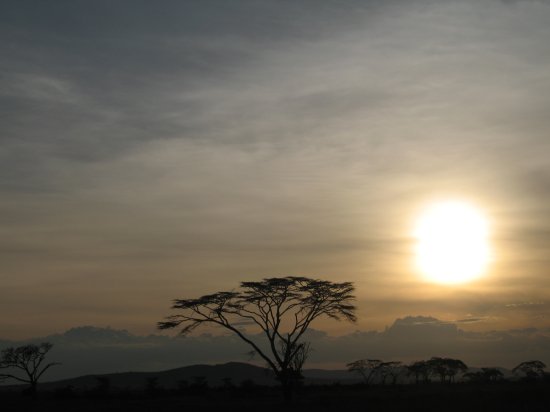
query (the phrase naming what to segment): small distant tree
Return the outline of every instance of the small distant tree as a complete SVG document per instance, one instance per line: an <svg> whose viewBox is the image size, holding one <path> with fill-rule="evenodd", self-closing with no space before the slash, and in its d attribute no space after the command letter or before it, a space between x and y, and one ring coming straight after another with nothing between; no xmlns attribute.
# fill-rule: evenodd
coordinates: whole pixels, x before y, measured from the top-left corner
<svg viewBox="0 0 550 412"><path fill-rule="evenodd" d="M468 368L466 364L460 360L449 358L433 357L426 362L432 374L439 376L441 382L444 383L446 382L451 383L454 381L455 377L458 373L462 373L466 372Z"/></svg>
<svg viewBox="0 0 550 412"><path fill-rule="evenodd" d="M32 396L36 395L38 381L47 370L52 367L60 364L54 362L45 364L46 354L50 351L53 346L51 343L45 342L38 345L31 344L17 347L10 347L3 350L0 354L0 380L11 379L30 384L29 392Z"/></svg>
<svg viewBox="0 0 550 412"><path fill-rule="evenodd" d="M388 377L393 385L395 385L399 377L403 372L403 367L401 361L390 361L388 362L383 362L380 366L380 373L383 385L385 382Z"/></svg>
<svg viewBox="0 0 550 412"><path fill-rule="evenodd" d="M494 381L498 381L502 379L503 379L504 375L500 369L492 367L482 367L481 371L485 380L493 382Z"/></svg>
<svg viewBox="0 0 550 412"><path fill-rule="evenodd" d="M546 366L542 361L536 360L526 361L521 363L515 367L512 371L515 375L521 375L528 379L535 379L540 378L544 376L544 370Z"/></svg>
<svg viewBox="0 0 550 412"><path fill-rule="evenodd" d="M485 367L480 370L475 372L469 372L464 374L464 377L471 381L476 382L494 382L503 379L503 374L500 370L496 368L491 368Z"/></svg>
<svg viewBox="0 0 550 412"><path fill-rule="evenodd" d="M382 360L376 359L360 359L347 364L348 371L357 373L363 378L365 385L370 385L378 374L381 367L384 363Z"/></svg>
<svg viewBox="0 0 550 412"><path fill-rule="evenodd" d="M219 292L194 299L176 299L172 308L178 310L178 314L169 316L166 321L157 323L160 329L168 329L182 326L181 333L186 334L204 324L217 325L229 330L249 345L267 364L281 384L286 401L292 399L293 389L300 380L302 368L310 349L309 344L301 340L313 321L324 315L337 320L341 318L355 322L354 287L350 282L339 283L303 277L284 277L282 278L268 278L261 281L241 282L239 290ZM261 332L265 346L253 335L242 326L250 326Z"/></svg>
<svg viewBox="0 0 550 412"><path fill-rule="evenodd" d="M454 382L456 375L460 374L464 374L468 370L468 366L462 361L458 359L447 358L446 360L447 364L447 374L449 381L449 383Z"/></svg>
<svg viewBox="0 0 550 412"><path fill-rule="evenodd" d="M430 375L431 373L430 366L427 361L423 360L419 361L416 361L406 366L409 376L414 376L416 385L421 382L426 383L430 381Z"/></svg>

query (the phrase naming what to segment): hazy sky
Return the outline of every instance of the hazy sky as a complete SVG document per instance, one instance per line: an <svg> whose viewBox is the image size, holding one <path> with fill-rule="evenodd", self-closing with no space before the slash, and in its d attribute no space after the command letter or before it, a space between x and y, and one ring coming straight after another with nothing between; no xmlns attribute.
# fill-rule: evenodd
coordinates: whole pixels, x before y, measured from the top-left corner
<svg viewBox="0 0 550 412"><path fill-rule="evenodd" d="M314 326L335 335L381 328L406 315L434 316L443 321L464 321L462 328L471 331L550 326L550 5L547 1L452 0L364 1L263 0L235 1L10 1L0 3L0 277L0 337L15 339L59 332L76 325L107 325L141 334L153 333L156 322L169 313L170 300L234 288L241 281L288 275L302 275L357 284L358 325L328 321ZM437 199L462 199L473 203L489 218L493 261L483 279L461 286L439 286L426 283L414 267L412 228L421 209Z"/></svg>

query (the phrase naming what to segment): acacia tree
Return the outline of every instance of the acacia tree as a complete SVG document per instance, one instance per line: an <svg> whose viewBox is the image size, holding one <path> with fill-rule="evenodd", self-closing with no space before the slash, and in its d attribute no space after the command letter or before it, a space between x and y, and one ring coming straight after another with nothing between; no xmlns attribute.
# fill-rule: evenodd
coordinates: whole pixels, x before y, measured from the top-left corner
<svg viewBox="0 0 550 412"><path fill-rule="evenodd" d="M399 377L403 373L404 369L403 370L402 362L398 361L390 361L388 362L383 362L380 368L380 372L382 379L382 384L384 384L387 378L390 378L393 385L396 384Z"/></svg>
<svg viewBox="0 0 550 412"><path fill-rule="evenodd" d="M361 359L347 364L348 371L358 373L363 379L367 386L371 384L376 379L380 384L385 384L387 379L390 378L392 383L396 385L398 377L399 377L403 371L402 364L400 361L394 361L384 362L378 359Z"/></svg>
<svg viewBox="0 0 550 412"><path fill-rule="evenodd" d="M530 379L536 379L544 376L544 370L546 366L542 361L536 360L526 361L521 363L511 370L515 374L522 374L525 378Z"/></svg>
<svg viewBox="0 0 550 412"><path fill-rule="evenodd" d="M181 311L158 323L159 329L182 328L180 333L185 335L203 324L213 324L228 329L249 345L267 364L281 384L285 399L291 400L294 387L301 377L301 371L310 349L309 344L300 340L312 322L323 315L336 320L344 319L354 322L356 319L354 301L354 285L349 282L339 283L303 277L285 277L281 278L266 278L261 281L241 282L239 290L220 292L194 299L175 299L172 308ZM242 327L243 323L252 325L261 332L263 342L258 340L258 336L246 331Z"/></svg>
<svg viewBox="0 0 550 412"><path fill-rule="evenodd" d="M406 367L409 375L414 375L416 384L420 383L421 381L425 383L429 382L430 378L431 371L429 366L428 361L422 360L421 361L417 361L410 364Z"/></svg>
<svg viewBox="0 0 550 412"><path fill-rule="evenodd" d="M376 359L360 359L347 364L348 371L358 373L363 379L366 385L370 385L375 377L377 376L380 369L384 363L382 360Z"/></svg>
<svg viewBox="0 0 550 412"><path fill-rule="evenodd" d="M448 382L449 383L453 382L455 377L459 372L463 373L467 371L468 368L466 364L460 360L451 358L432 357L431 359L427 361L427 364L432 373L439 376L442 383Z"/></svg>
<svg viewBox="0 0 550 412"><path fill-rule="evenodd" d="M481 370L482 375L484 380L486 380L492 382L501 380L504 376L503 372L497 368L493 367L482 367Z"/></svg>
<svg viewBox="0 0 550 412"><path fill-rule="evenodd" d="M45 342L38 345L31 344L17 347L10 347L3 350L0 355L0 380L11 379L30 384L29 393L34 396L36 393L39 378L51 367L60 364L55 362L44 364L46 354L50 351L53 346L51 343ZM15 370L23 371L23 374L16 374ZM2 372L2 370L7 370L7 372Z"/></svg>
<svg viewBox="0 0 550 412"><path fill-rule="evenodd" d="M469 372L463 375L471 381L478 382L495 382L501 380L504 376L502 372L498 368L490 367L484 367L480 370L475 372Z"/></svg>

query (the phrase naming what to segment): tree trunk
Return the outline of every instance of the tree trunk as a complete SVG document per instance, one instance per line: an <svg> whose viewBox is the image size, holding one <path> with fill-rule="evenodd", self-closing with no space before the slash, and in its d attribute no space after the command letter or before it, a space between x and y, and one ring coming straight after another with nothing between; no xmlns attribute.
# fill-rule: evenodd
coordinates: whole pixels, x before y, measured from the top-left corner
<svg viewBox="0 0 550 412"><path fill-rule="evenodd" d="M29 382L30 386L29 387L25 389L24 394L29 397L35 399L37 396L37 383L39 382L33 381Z"/></svg>
<svg viewBox="0 0 550 412"><path fill-rule="evenodd" d="M288 372L283 372L279 374L278 379L280 382L283 393L283 395L285 403L291 403L293 399L294 395L294 387L293 383L294 383L292 378Z"/></svg>

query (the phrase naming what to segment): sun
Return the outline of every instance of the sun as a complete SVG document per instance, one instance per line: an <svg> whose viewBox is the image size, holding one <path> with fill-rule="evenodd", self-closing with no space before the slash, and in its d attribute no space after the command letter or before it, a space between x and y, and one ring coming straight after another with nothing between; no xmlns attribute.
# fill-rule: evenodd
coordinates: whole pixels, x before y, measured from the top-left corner
<svg viewBox="0 0 550 412"><path fill-rule="evenodd" d="M428 281L445 284L456 284L469 282L481 276L484 272L488 264L490 255L488 222L480 210L465 202L455 201L446 201L433 204L424 211L419 218L415 227L414 234L416 241L416 261L418 268Z"/></svg>

